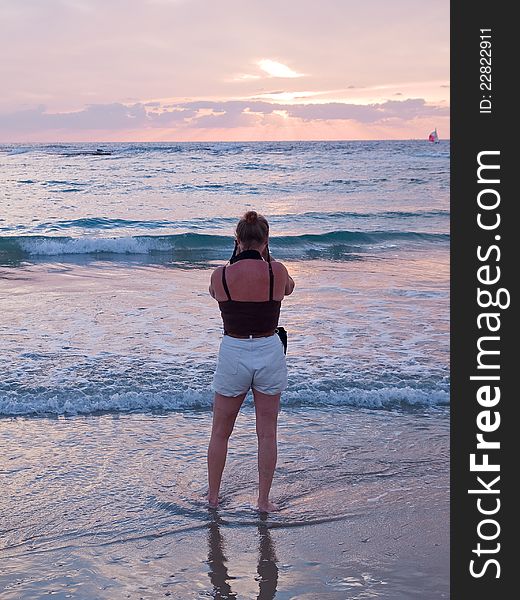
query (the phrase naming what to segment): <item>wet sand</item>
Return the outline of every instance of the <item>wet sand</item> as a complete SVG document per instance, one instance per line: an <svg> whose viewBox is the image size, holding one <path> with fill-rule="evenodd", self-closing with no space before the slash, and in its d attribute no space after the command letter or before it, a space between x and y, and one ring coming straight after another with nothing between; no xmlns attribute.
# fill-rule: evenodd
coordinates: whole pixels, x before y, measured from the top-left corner
<svg viewBox="0 0 520 600"><path fill-rule="evenodd" d="M303 409L283 410L280 416L279 462L272 495L282 508L277 514L259 516L253 509L256 485L254 422L251 406L244 407L231 442L222 491L224 499L220 509L212 512L205 507L205 450L211 415L206 411L188 413L96 415L81 417L1 419L0 424L2 495L0 501L1 559L0 592L2 599L68 598L89 599L136 598L190 598L335 599L352 598L425 599L449 598L448 413L432 413L339 409L314 412Z"/></svg>

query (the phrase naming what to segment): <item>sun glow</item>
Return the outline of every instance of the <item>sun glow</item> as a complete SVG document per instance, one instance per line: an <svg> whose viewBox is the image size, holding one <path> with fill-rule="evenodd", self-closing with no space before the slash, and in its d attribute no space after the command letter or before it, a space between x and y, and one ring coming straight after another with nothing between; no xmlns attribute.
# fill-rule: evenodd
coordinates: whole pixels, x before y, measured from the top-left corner
<svg viewBox="0 0 520 600"><path fill-rule="evenodd" d="M260 68L260 69L266 73L271 77L282 78L294 78L301 77L304 75L296 72L289 67L279 62L268 59L262 59L257 62L257 64Z"/></svg>

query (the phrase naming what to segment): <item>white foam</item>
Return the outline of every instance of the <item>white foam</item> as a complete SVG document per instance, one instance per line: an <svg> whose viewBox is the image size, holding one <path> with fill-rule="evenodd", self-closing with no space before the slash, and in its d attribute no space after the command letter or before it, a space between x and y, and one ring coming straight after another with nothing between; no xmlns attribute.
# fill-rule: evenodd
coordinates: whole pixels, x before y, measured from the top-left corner
<svg viewBox="0 0 520 600"><path fill-rule="evenodd" d="M46 396L10 394L6 397L0 397L0 415L6 416L25 415L74 415L89 414L107 411L118 412L161 410L170 411L175 410L208 409L212 406L213 392L209 389L188 389L174 394L165 392L160 393L129 391L112 394L82 395L77 397L65 396ZM364 389L351 388L339 391L329 391L306 389L285 391L282 396L282 406L306 406L318 408L322 406L347 406L377 409L416 407L435 407L449 404L449 393L444 390L422 390L409 387L398 388Z"/></svg>
<svg viewBox="0 0 520 600"><path fill-rule="evenodd" d="M153 251L167 251L173 248L172 242L165 239L148 237L130 237L106 238L91 238L87 237L77 238L50 239L46 238L19 238L19 243L22 250L31 255L42 255L49 256L73 254L104 253L102 252L121 254L147 254Z"/></svg>
<svg viewBox="0 0 520 600"><path fill-rule="evenodd" d="M437 406L449 404L449 393L444 390L426 390L413 388L408 387L399 387L371 389L348 388L343 390L319 391L293 391L289 390L284 393L284 401L293 404L300 403L339 406L349 406L367 408L389 408L401 406Z"/></svg>

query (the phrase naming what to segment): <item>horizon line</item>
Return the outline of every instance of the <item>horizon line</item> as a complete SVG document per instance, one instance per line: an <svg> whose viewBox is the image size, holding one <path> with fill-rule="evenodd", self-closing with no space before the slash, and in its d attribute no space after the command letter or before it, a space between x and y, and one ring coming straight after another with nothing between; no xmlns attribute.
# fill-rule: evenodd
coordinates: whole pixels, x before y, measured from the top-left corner
<svg viewBox="0 0 520 600"><path fill-rule="evenodd" d="M346 139L342 138L334 139L316 139L272 140L177 140L147 140L143 141L135 140L130 141L120 140L105 141L99 140L80 141L82 140L62 141L57 140L47 141L0 141L0 145L17 144L106 144L172 144L219 143L279 143L314 142L318 143L327 142L374 142L385 141L389 142L412 141L425 141L430 143L427 137L422 138L391 138L369 139ZM451 141L450 136L439 140L440 141Z"/></svg>

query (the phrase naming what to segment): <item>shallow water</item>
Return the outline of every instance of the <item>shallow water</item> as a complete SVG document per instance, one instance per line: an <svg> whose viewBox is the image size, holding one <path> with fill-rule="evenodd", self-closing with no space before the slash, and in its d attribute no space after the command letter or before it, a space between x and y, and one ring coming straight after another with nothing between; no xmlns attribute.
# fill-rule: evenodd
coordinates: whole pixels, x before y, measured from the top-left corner
<svg viewBox="0 0 520 600"><path fill-rule="evenodd" d="M7 344L4 350L4 374L0 384L0 410L5 414L86 413L98 410L129 410L159 408L209 407L212 400L211 383L221 332L220 316L216 304L206 291L211 270L119 265L100 261L86 265L69 264L31 265L9 273L2 283L3 331ZM415 259L417 275L394 277L400 259L387 259L370 272L365 264L351 263L348 269L316 261L310 266L285 261L297 282L297 292L283 303L282 322L289 332L289 387L284 396L286 403L343 404L378 407L422 404L435 406L448 403L447 345L448 341L448 316L437 311L446 301L444 266L433 271L434 258Z"/></svg>
<svg viewBox="0 0 520 600"><path fill-rule="evenodd" d="M222 490L223 500L219 511L208 511L205 505L206 477L205 454L211 419L206 411L32 419L22 418L3 420L1 472L9 493L0 499L2 530L3 598L34 598L47 593L72 594L74 598L152 597L161 589L174 591L174 598L208 597L214 586L213 579L227 580L213 563L229 563L229 570L240 574L239 580L226 582L246 596L256 585L253 572L258 565L278 571L276 587L290 598L289 590L331 592L360 587L373 596L351 595L347 597L397 598L395 585L389 597L380 579L394 580L388 564L405 558L396 539L365 562L358 548L354 553L342 553L352 545L346 537L328 550L320 532L329 525L336 532L361 528L369 539L375 537L378 524L402 519L400 529L412 528L425 503L431 512L447 511L448 459L448 422L446 412L391 413L355 408L320 410L288 408L281 411L279 435L279 464L272 493L281 510L260 520L254 509L256 489L256 441L252 407L244 406L231 441ZM273 546L269 566L253 557L263 549L259 545ZM447 521L436 524L435 535L447 549ZM357 560L357 573L372 573L373 581L348 580ZM304 561L311 561L325 582L305 575ZM418 572L431 569L420 557L408 559ZM411 537L429 535L424 521ZM422 584L406 575L402 577L409 589ZM304 550L289 544L302 544L302 535L311 544ZM179 549L191 545L183 559Z"/></svg>

